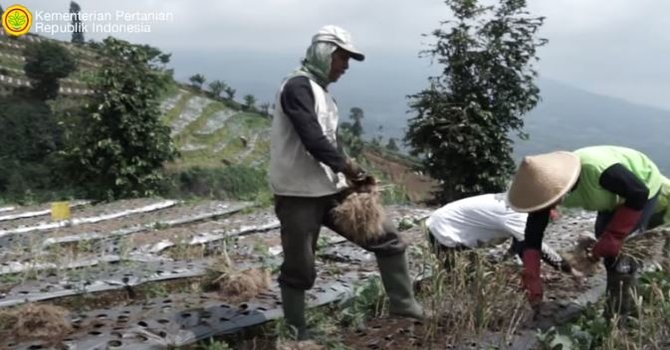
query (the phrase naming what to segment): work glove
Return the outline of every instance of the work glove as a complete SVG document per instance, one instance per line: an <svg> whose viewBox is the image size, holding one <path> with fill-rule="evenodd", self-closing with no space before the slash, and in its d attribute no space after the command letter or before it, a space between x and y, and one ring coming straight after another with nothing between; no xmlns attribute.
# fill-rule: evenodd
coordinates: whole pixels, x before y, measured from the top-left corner
<svg viewBox="0 0 670 350"><path fill-rule="evenodd" d="M357 186L371 186L376 184L376 180L373 176L369 174L355 162L355 160L348 158L346 161L345 167L342 172L348 180L352 183Z"/></svg>
<svg viewBox="0 0 670 350"><path fill-rule="evenodd" d="M541 252L537 249L525 249L522 255L523 266L522 281L523 286L526 291L528 300L534 308L540 305L543 299L542 282L540 275L540 264Z"/></svg>
<svg viewBox="0 0 670 350"><path fill-rule="evenodd" d="M342 172L348 180L353 182L357 181L361 181L367 174L353 159L349 158L345 161L345 166Z"/></svg>
<svg viewBox="0 0 670 350"><path fill-rule="evenodd" d="M641 211L632 209L625 206L622 206L617 209L612 218L602 234L593 247L592 252L591 252L594 258L598 259L602 257L617 257L623 244L625 238L635 227L641 216Z"/></svg>

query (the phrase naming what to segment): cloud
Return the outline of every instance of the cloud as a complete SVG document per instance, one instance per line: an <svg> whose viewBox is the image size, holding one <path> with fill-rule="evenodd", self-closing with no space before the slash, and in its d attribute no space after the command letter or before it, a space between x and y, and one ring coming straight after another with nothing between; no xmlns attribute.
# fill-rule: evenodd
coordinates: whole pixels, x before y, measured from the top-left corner
<svg viewBox="0 0 670 350"><path fill-rule="evenodd" d="M657 0L628 1L624 0L597 1L564 0L552 1L535 0L529 4L532 12L548 16L541 33L550 40L549 44L540 51L541 61L540 70L543 75L567 82L598 93L607 94L638 102L670 109L670 103L664 95L670 86L670 70L665 63L670 54L670 48L667 44L670 40L670 34L666 29L664 14L670 11L670 2Z"/></svg>
<svg viewBox="0 0 670 350"><path fill-rule="evenodd" d="M174 22L152 24L152 33L116 34L122 38L134 42L151 44L169 52L198 56L215 63L229 53L247 53L261 55L295 55L296 60L302 55L313 33L323 24L338 24L352 32L354 39L375 64L387 64L401 75L407 67L398 66L398 62L406 63L408 58L414 59L416 65L425 65L426 61L415 60L417 54L431 39L420 36L433 30L450 17L449 9L442 0L206 0L195 2L184 0L121 0L117 1L79 0L83 11L163 11L174 13ZM609 94L670 109L670 104L663 92L670 90L670 70L666 62L670 52L670 32L666 30L665 16L670 10L670 0L528 0L530 13L547 17L540 34L549 39L549 44L540 50L539 70L542 75L600 93ZM67 11L70 1L50 0L26 0L21 2L33 10ZM106 33L87 33L86 38L102 39ZM68 40L70 34L62 34L58 38ZM178 72L192 67L176 67Z"/></svg>

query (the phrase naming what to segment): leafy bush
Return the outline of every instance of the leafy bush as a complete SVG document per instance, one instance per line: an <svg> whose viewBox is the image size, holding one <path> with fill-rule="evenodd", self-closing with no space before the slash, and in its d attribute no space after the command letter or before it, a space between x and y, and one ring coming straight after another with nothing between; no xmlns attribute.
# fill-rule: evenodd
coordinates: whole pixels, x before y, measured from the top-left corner
<svg viewBox="0 0 670 350"><path fill-rule="evenodd" d="M429 87L411 97L411 107L418 115L409 121L406 138L414 154L423 158L423 165L429 175L442 183L438 198L443 203L476 194L501 191L506 186L505 182L514 169L510 132L517 132L524 138L522 116L534 108L539 99L539 90L534 83L536 72L533 67L537 47L542 46L546 41L535 36L543 21L543 17L531 18L525 10L526 1L503 1L497 6L487 6L475 0L446 0L456 20L447 22L450 26L449 30L435 29L432 34L437 41L426 53L443 67L441 75L429 78Z"/></svg>
<svg viewBox="0 0 670 350"><path fill-rule="evenodd" d="M380 278L370 278L362 284L355 287L353 297L343 304L339 315L341 326L352 326L355 328L362 328L367 320L381 316L384 310L388 308L385 292Z"/></svg>
<svg viewBox="0 0 670 350"><path fill-rule="evenodd" d="M54 99L58 94L60 85L58 80L66 77L76 69L76 63L69 51L56 42L44 40L27 46L23 53L26 59L24 69L26 76L33 80L33 91L35 96L43 100Z"/></svg>
<svg viewBox="0 0 670 350"><path fill-rule="evenodd" d="M69 173L74 179L87 186L90 196L104 199L153 195L163 180L162 166L165 162L175 159L177 152L171 139L169 127L160 121L159 96L168 85L170 76L164 69L165 55L155 48L130 44L110 37L104 40L100 51L106 59L105 65L97 73L95 94L87 112L75 121L67 125L68 147L65 152L70 161Z"/></svg>
<svg viewBox="0 0 670 350"><path fill-rule="evenodd" d="M62 148L62 129L44 101L32 97L13 96L0 99L0 159L0 191L5 199L21 202L35 200L46 196L45 200L56 195L48 195L55 186L61 191L66 190L66 179L61 174L62 167L57 152Z"/></svg>

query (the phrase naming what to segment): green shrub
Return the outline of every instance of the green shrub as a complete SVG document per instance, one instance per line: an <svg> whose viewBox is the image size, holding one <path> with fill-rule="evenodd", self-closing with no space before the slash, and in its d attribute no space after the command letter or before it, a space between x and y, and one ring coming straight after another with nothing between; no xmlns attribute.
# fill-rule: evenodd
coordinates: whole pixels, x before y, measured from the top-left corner
<svg viewBox="0 0 670 350"><path fill-rule="evenodd" d="M72 178L86 185L91 197L105 199L153 195L163 180L162 168L165 163L174 159L178 154L170 136L170 129L161 120L159 97L169 85L170 75L164 68L164 54L157 49L144 45L136 45L109 37L103 41L101 52L107 59L103 68L98 71L95 79L98 83L94 88L96 92L86 112L77 120L66 125L68 140L64 153L70 161L69 173Z"/></svg>
<svg viewBox="0 0 670 350"><path fill-rule="evenodd" d="M62 174L61 160L57 152L61 149L63 132L57 120L46 103L38 99L25 96L13 96L0 98L0 160L0 196L7 200L14 202L22 202L42 199L46 200L59 197L56 192L68 192L68 183Z"/></svg>

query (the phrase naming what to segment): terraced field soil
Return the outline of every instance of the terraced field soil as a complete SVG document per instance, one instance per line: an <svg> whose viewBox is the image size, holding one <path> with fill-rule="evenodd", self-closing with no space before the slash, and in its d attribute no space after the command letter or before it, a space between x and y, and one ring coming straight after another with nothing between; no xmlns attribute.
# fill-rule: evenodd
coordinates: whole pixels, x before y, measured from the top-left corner
<svg viewBox="0 0 670 350"><path fill-rule="evenodd" d="M282 256L277 223L271 209L254 209L250 203L213 201L183 202L156 198L121 201L96 205L82 204L73 210L72 222L86 218L105 218L96 222L45 227L50 222L47 215L2 221L3 228L0 279L0 311L21 310L29 304L56 305L65 308L70 331L44 339L20 338L3 328L0 348L23 349L38 349L56 345L61 348L80 349L105 349L112 348L149 349L185 346L215 335L229 334L282 317L275 275ZM378 274L373 255L324 228L319 245L317 286L309 292L309 306L316 307L352 297L353 287ZM544 268L549 308L542 317L519 325L512 337L504 340L522 348L525 341L532 346L531 330L559 321L602 292L602 278L598 274L581 286L568 277ZM348 333L345 343L355 348L417 348L426 346L426 323L380 319L371 322L364 331ZM272 272L271 284L267 290L246 300L230 297L210 288L207 279L214 266L220 263L224 250L237 271L250 268L265 269ZM593 219L587 215L573 215L552 226L546 238L559 249L568 249L581 231L590 229ZM413 226L402 233L412 243L410 254L412 273L419 281L430 276L421 255L426 245L421 226ZM416 222L430 213L429 209L409 206L396 206L389 209L389 215L398 223ZM510 288L518 288L518 264L509 259L505 264ZM505 247L497 247L480 252L494 260L500 260ZM39 208L16 207L3 211L3 215L33 211ZM477 339L481 343L500 341L499 334L493 331L490 336ZM439 329L448 335L449 329Z"/></svg>

